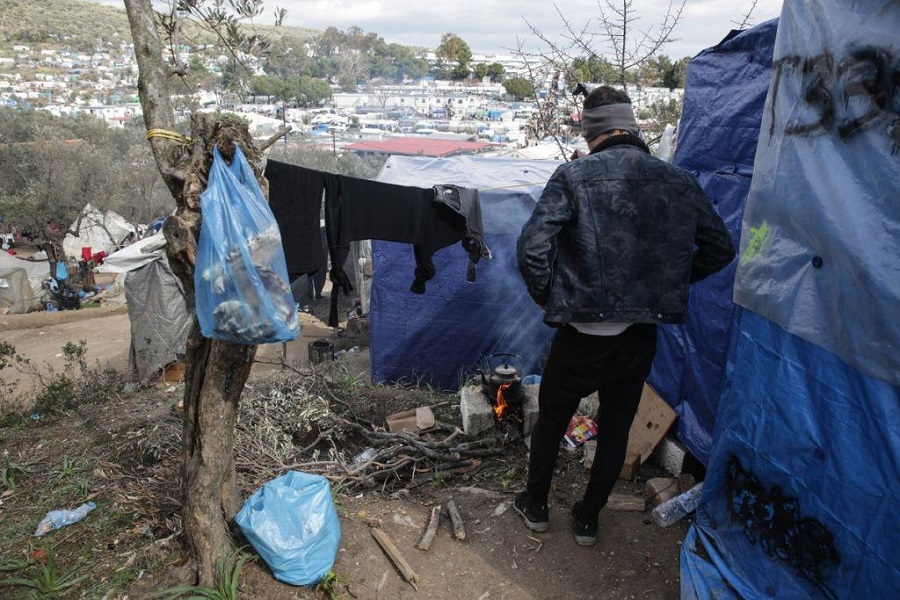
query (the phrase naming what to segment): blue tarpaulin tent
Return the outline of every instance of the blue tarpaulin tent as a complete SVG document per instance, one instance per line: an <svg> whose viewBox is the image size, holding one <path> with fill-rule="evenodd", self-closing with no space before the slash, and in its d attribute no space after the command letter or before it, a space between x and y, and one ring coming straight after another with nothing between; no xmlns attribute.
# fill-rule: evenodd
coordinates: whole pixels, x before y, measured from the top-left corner
<svg viewBox="0 0 900 600"><path fill-rule="evenodd" d="M774 45L772 74L761 120L751 188L743 218L740 256L735 283L736 302L721 388L701 505L682 550L682 598L894 598L900 588L900 564L893 552L900 529L896 500L900 471L900 390L896 376L900 367L900 269L900 204L900 90L898 86L900 5L886 0L856 2L787 0L784 5ZM730 77L741 61L723 60L720 66L709 64L708 80ZM690 110L715 112L717 107L700 105Z"/></svg>
<svg viewBox="0 0 900 600"><path fill-rule="evenodd" d="M733 32L717 46L702 52L691 60L687 74L686 92L673 163L695 175L728 227L737 245L747 195L749 191L762 111L770 79L772 52L777 22L770 21L749 31ZM678 437L702 463L707 462L724 370L733 309L732 292L736 263L692 286L690 292L686 325L660 327L657 352L649 382L679 414Z"/></svg>
<svg viewBox="0 0 900 600"><path fill-rule="evenodd" d="M420 296L409 291L415 266L411 245L373 240L372 251L374 265L370 306L372 379L377 382L426 383L440 389L455 390L495 353L510 353L519 356L512 359L523 373L539 372L541 359L553 330L542 322L543 314L528 295L516 263L515 248L518 234L558 162L465 156L442 159L391 156L377 179L388 183L424 187L447 183L479 189L485 238L493 258L481 260L476 267L477 280L473 283L466 283L467 254L457 243L434 254L436 276L428 282L426 292Z"/></svg>

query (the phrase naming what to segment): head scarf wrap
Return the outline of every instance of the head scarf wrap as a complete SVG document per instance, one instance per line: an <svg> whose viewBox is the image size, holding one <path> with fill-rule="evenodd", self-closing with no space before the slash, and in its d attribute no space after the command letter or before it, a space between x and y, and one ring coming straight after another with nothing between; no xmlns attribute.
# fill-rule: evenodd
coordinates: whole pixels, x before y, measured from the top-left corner
<svg viewBox="0 0 900 600"><path fill-rule="evenodd" d="M604 133L614 130L626 131L636 136L640 134L631 103L618 103L605 105L583 110L581 114L581 122L584 138L589 141Z"/></svg>

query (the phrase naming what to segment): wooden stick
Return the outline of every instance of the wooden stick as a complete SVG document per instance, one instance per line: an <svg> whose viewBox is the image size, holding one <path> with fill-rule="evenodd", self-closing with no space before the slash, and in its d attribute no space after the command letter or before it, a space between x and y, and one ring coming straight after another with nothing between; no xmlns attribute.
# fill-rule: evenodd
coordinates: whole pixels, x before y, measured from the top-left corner
<svg viewBox="0 0 900 600"><path fill-rule="evenodd" d="M458 540L465 540L466 534L463 521L454 501L452 499L447 502L448 513L449 513L455 538Z"/></svg>
<svg viewBox="0 0 900 600"><path fill-rule="evenodd" d="M262 143L262 144L259 148L260 154L265 150L272 145L282 137L286 135L292 130L292 126L288 126L277 132L272 136Z"/></svg>
<svg viewBox="0 0 900 600"><path fill-rule="evenodd" d="M400 572L406 581L418 592L417 584L419 577L401 554L395 545L385 532L379 528L371 528L370 530L372 535Z"/></svg>
<svg viewBox="0 0 900 600"><path fill-rule="evenodd" d="M440 520L442 506L439 504L432 508L430 520L425 532L416 546L419 550L427 551L430 547L435 537Z"/></svg>

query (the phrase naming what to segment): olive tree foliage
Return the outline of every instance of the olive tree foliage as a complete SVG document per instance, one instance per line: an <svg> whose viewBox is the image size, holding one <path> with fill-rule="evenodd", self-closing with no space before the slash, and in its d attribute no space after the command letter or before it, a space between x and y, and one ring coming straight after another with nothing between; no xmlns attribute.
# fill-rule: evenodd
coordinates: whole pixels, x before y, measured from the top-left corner
<svg viewBox="0 0 900 600"><path fill-rule="evenodd" d="M43 111L2 108L0 114L0 171L0 213L7 223L17 226L31 235L35 243L53 253L58 252L68 228L77 221L85 205L90 204L99 209L116 211L131 223L145 223L171 212L174 204L155 171L152 154L143 140L143 132L135 128L112 129L94 116L57 117Z"/></svg>

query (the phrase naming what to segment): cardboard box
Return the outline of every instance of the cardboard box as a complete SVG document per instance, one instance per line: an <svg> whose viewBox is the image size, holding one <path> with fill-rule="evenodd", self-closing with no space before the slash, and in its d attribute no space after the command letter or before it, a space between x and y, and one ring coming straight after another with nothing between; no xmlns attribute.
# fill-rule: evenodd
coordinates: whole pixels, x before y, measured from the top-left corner
<svg viewBox="0 0 900 600"><path fill-rule="evenodd" d="M404 431L421 432L435 427L435 419L430 407L420 407L415 409L389 415L386 419L388 430L393 433Z"/></svg>
<svg viewBox="0 0 900 600"><path fill-rule="evenodd" d="M183 382L186 368L185 363L179 361L169 365L163 370L162 381L166 383L174 383Z"/></svg>

